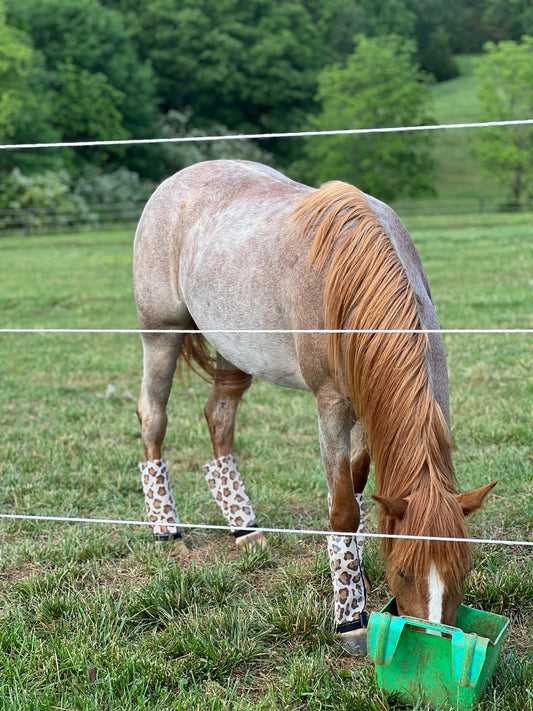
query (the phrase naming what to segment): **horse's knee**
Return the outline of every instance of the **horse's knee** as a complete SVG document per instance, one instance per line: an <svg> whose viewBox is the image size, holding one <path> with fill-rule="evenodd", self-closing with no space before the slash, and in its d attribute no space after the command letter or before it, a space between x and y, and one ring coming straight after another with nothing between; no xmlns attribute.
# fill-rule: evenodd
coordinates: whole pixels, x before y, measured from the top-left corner
<svg viewBox="0 0 533 711"><path fill-rule="evenodd" d="M360 508L355 495L351 473L350 464L347 459L334 483L333 491L331 491L330 520L331 527L333 531L342 532L350 532L354 533L358 530L360 522Z"/></svg>

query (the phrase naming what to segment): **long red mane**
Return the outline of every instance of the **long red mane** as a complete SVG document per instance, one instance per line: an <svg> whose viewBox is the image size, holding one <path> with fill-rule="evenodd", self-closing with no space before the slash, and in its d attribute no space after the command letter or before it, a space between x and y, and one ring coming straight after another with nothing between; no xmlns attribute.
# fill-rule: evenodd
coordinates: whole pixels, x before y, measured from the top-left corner
<svg viewBox="0 0 533 711"><path fill-rule="evenodd" d="M328 344L330 366L337 376L345 380L354 412L364 425L370 450L375 462L376 494L409 500L403 532L416 535L466 537L464 517L455 497L455 479L451 456L452 446L448 425L432 391L428 362L429 343L426 333L374 333L330 334ZM372 330L423 330L414 293L394 245L362 192L350 185L335 181L304 197L298 206L294 216L307 240L312 240L308 266L319 273L327 269L325 289L325 328L330 329ZM449 577L460 579L469 565L469 546L461 542L449 544L404 540L393 546L391 539L383 539L385 554L394 556L397 567L425 570L429 559L445 561ZM381 532L393 533L394 519L381 510L379 526Z"/></svg>

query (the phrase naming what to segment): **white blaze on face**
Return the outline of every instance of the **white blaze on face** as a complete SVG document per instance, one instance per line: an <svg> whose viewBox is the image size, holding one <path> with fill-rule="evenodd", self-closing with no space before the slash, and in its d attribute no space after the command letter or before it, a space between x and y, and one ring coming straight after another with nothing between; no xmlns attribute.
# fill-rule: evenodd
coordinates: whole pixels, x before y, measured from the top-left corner
<svg viewBox="0 0 533 711"><path fill-rule="evenodd" d="M432 561L430 568L428 579L429 598L428 621L440 623L442 619L444 587L443 581L434 563Z"/></svg>

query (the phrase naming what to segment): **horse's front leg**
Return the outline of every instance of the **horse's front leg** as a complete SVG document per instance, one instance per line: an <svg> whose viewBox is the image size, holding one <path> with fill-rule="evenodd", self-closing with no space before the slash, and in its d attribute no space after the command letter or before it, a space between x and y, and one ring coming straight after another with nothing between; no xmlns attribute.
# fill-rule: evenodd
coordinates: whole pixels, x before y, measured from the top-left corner
<svg viewBox="0 0 533 711"><path fill-rule="evenodd" d="M363 505L363 494L368 478L371 460L368 450L367 442L363 426L361 422L356 422L351 431L351 470L355 496L359 506L360 518L358 533L363 532L365 520ZM364 549L364 537L358 536L357 541L359 560L362 564ZM366 575L364 575L364 580L366 592L370 592L370 586Z"/></svg>
<svg viewBox="0 0 533 711"><path fill-rule="evenodd" d="M362 488L366 482L365 457L356 451L354 465L359 461L362 475L353 476L350 458L350 434L353 423L352 413L345 399L333 390L323 390L317 397L321 449L327 476L331 527L335 533L328 537L328 550L334 595L334 615L338 641L353 654L366 654L366 631L367 617L365 612L366 596L362 565L362 547L356 533L361 531L361 514ZM357 478L357 495L353 480Z"/></svg>
<svg viewBox="0 0 533 711"><path fill-rule="evenodd" d="M266 540L261 530L249 530L256 528L255 514L241 477L233 451L233 445L236 411L243 394L253 381L251 376L235 368L218 354L217 359L217 369L205 409L205 413L210 434L215 459L203 466L205 477L214 497L234 535L236 544L239 548L262 547L266 546Z"/></svg>

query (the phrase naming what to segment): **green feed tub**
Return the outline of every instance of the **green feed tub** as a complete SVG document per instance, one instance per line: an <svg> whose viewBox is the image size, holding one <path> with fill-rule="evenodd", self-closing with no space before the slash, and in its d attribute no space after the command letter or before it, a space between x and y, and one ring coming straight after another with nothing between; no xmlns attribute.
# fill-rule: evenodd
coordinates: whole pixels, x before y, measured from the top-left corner
<svg viewBox="0 0 533 711"><path fill-rule="evenodd" d="M394 695L400 700L411 704L421 699L435 709L444 706L462 710L468 709L478 701L493 672L497 661L508 624L507 618L461 605L457 611L456 628L411 617L397 616L396 603L393 598L379 613L370 614L368 626L368 654L375 663L379 687L387 694Z"/></svg>

